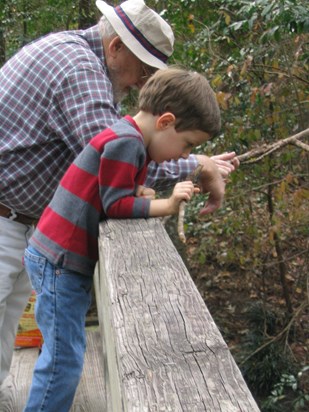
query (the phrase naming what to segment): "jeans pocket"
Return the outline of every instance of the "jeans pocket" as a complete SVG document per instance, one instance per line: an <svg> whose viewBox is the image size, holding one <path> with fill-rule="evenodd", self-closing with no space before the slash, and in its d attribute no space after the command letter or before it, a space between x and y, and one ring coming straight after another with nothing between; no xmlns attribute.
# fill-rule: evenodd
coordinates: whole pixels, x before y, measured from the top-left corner
<svg viewBox="0 0 309 412"><path fill-rule="evenodd" d="M24 259L24 264L30 280L32 287L35 291L38 296L42 291L42 287L44 276L44 270L46 265L47 259L44 257L32 247L30 247L25 250Z"/></svg>

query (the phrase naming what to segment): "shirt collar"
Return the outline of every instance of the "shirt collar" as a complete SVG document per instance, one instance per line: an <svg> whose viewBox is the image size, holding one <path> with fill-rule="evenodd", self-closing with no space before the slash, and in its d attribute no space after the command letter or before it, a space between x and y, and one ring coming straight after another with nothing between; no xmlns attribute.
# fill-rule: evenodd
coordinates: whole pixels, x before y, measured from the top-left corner
<svg viewBox="0 0 309 412"><path fill-rule="evenodd" d="M91 49L105 66L105 59L102 41L102 39L100 35L98 25L96 25L84 30L79 31L82 37L86 38L85 39L88 43Z"/></svg>

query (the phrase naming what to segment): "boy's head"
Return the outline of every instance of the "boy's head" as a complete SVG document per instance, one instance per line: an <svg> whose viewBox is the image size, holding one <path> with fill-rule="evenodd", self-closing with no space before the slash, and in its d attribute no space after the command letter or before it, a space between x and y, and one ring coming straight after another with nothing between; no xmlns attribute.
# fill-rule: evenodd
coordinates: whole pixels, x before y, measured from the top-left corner
<svg viewBox="0 0 309 412"><path fill-rule="evenodd" d="M138 103L138 109L156 116L168 112L172 113L175 117L175 129L177 132L198 130L207 133L211 139L220 132L221 120L219 107L214 93L208 82L204 76L196 72L189 71L178 68L169 68L160 70L153 74L140 91Z"/></svg>

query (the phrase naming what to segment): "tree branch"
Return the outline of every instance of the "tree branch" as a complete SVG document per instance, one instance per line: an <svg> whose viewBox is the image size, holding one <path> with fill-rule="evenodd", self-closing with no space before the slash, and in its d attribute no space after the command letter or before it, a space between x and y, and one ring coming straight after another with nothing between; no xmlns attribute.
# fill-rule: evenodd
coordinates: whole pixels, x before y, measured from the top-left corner
<svg viewBox="0 0 309 412"><path fill-rule="evenodd" d="M304 301L298 308L292 317L289 321L289 322L280 333L273 337L268 340L263 344L255 350L243 360L240 362L239 366L241 366L245 363L256 354L262 350L269 345L280 339L284 334L288 335L291 327L296 319L303 310L308 306L308 302Z"/></svg>
<svg viewBox="0 0 309 412"><path fill-rule="evenodd" d="M308 152L309 152L309 145L300 141L301 138L309 137L309 128L299 133L286 138L275 142L269 145L263 145L255 149L253 149L243 154L237 156L239 160L242 164L252 164L257 162L274 152L289 144L295 145ZM186 202L182 201L180 204L178 218L178 233L180 240L184 243L186 243L186 239L184 229L184 222ZM200 171L199 165L193 172L190 176L188 176L187 180L191 180L198 175Z"/></svg>
<svg viewBox="0 0 309 412"><path fill-rule="evenodd" d="M255 149L253 149L245 153L238 156L239 161L245 164L250 164L255 163L259 161L265 157L289 144L294 145L308 152L309 152L309 145L298 140L309 136L309 128L299 133L278 141L268 145L263 145Z"/></svg>

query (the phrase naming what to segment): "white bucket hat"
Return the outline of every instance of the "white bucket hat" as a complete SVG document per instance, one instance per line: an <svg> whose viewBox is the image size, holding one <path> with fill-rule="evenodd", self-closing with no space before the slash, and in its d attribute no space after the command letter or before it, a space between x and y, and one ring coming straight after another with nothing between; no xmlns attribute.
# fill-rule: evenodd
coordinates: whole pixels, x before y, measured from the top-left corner
<svg viewBox="0 0 309 412"><path fill-rule="evenodd" d="M113 7L101 0L97 0L96 5L102 13L108 20L125 45L142 61L150 66L158 68L165 68L168 57L173 53L174 36L171 28L167 22L154 11L145 5L144 0L127 0L118 6Z"/></svg>

